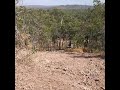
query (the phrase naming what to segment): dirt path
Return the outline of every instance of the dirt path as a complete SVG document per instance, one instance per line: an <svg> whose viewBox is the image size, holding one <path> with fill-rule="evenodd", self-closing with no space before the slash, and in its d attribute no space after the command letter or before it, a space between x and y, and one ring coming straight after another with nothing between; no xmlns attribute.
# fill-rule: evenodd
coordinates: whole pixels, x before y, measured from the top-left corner
<svg viewBox="0 0 120 90"><path fill-rule="evenodd" d="M16 54L15 73L15 90L105 90L105 60L104 60L100 58L91 57L87 56L90 54L83 54L85 55L74 53L56 52L37 52L33 54L30 51L22 50Z"/></svg>

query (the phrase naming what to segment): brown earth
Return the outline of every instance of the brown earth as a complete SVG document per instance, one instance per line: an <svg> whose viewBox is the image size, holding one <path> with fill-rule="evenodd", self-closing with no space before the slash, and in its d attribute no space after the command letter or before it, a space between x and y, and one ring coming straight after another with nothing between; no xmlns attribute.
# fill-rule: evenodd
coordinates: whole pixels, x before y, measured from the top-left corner
<svg viewBox="0 0 120 90"><path fill-rule="evenodd" d="M32 53L31 51L25 50L24 49L17 52L16 51L15 69L15 90L105 90L105 60L98 57L92 56L95 54L82 53L84 54L78 53L70 53L62 51L52 52L44 51L46 52L38 52Z"/></svg>

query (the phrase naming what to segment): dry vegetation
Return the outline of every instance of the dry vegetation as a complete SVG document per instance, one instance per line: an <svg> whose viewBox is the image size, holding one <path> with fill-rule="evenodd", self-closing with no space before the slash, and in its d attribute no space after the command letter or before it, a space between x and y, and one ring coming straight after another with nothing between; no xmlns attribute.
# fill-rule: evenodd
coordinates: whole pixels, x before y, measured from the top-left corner
<svg viewBox="0 0 120 90"><path fill-rule="evenodd" d="M101 4L98 0L94 0L95 2L93 9L79 10L64 10L56 9L50 10L32 9L28 9L24 7L16 7L16 23L15 50L15 89L18 90L105 90L105 51L104 53L105 47L104 48L105 42L105 35L104 37L105 32L104 11L105 4Z"/></svg>

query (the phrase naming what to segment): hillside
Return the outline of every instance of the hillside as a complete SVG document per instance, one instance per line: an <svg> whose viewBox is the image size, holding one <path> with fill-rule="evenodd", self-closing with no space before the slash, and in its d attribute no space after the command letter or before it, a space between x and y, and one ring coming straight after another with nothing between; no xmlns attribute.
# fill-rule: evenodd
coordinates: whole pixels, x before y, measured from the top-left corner
<svg viewBox="0 0 120 90"><path fill-rule="evenodd" d="M92 8L94 6L84 5L64 5L54 6L50 6L36 5L26 5L25 7L29 8L42 9L51 9L55 8L60 9L85 9Z"/></svg>
<svg viewBox="0 0 120 90"><path fill-rule="evenodd" d="M49 6L35 5L21 6L15 7L15 90L105 90L105 4L98 3L100 1L95 0L94 6L80 5L71 5Z"/></svg>
<svg viewBox="0 0 120 90"><path fill-rule="evenodd" d="M31 52L27 50L20 50L17 54L16 52L15 61L16 59L15 66L15 72L16 70L15 77L15 90L105 90L105 67L105 60L87 53L82 54L80 53L69 53L60 51L56 52L37 52L33 54L31 54Z"/></svg>

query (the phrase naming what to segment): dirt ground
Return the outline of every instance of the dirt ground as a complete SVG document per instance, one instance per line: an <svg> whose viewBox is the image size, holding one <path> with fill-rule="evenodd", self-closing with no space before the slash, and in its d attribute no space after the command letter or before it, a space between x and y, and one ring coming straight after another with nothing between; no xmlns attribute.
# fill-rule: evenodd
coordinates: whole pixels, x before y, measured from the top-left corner
<svg viewBox="0 0 120 90"><path fill-rule="evenodd" d="M46 52L39 52L33 53L30 51L24 50L24 49L17 52L16 51L15 69L15 90L105 90L105 60L100 58L101 57L96 57L91 54L86 53L82 54L78 53L70 53L62 51L52 52L44 51Z"/></svg>

